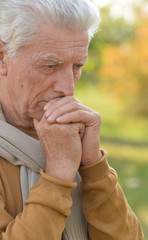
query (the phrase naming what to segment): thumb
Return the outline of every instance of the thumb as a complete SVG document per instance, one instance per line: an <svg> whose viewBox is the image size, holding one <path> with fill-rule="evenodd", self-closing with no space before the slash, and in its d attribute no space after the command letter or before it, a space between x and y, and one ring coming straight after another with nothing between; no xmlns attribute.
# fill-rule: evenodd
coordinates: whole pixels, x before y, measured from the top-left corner
<svg viewBox="0 0 148 240"><path fill-rule="evenodd" d="M39 120L35 119L33 119L34 128L37 129L39 122Z"/></svg>

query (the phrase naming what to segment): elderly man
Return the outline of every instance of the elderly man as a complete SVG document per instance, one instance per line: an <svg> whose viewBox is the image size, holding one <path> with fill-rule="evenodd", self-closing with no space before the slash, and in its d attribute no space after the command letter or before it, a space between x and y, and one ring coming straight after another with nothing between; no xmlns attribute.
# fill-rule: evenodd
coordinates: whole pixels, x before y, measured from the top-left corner
<svg viewBox="0 0 148 240"><path fill-rule="evenodd" d="M88 57L88 46L91 38L99 23L99 14L97 8L88 0L9 0L0 0L0 7L0 102L1 106L0 115L0 240L44 240L48 239L55 240L82 240L86 239L97 240L109 240L114 239L139 240L143 239L141 228L137 218L131 210L117 181L116 173L107 163L105 151L99 149L100 115L82 104L73 97L75 85L80 77L82 69Z"/></svg>

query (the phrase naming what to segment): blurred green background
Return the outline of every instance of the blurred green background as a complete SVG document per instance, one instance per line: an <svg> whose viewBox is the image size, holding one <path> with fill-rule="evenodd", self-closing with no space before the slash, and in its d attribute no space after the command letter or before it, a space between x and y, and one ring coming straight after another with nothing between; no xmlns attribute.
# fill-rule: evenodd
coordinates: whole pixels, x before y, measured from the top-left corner
<svg viewBox="0 0 148 240"><path fill-rule="evenodd" d="M110 0L94 0L101 8L101 23L98 31L90 44L89 53L89 59L85 67L81 78L76 87L75 96L86 105L98 111L102 116L101 141L101 147L108 151L108 160L110 164L117 172L119 177L119 181L130 205L140 220L144 233L146 239L148 239L148 151L148 5L147 1L141 0Z"/></svg>

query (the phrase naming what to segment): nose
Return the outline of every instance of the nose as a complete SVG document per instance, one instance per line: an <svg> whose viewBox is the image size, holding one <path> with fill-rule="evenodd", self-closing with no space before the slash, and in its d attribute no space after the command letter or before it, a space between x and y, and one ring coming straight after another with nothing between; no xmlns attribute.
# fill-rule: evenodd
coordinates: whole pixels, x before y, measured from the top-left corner
<svg viewBox="0 0 148 240"><path fill-rule="evenodd" d="M73 96L74 94L75 87L74 78L73 72L72 70L69 70L65 71L61 71L59 75L58 79L55 80L53 88L55 89L52 89L56 92L60 93L61 95L68 96Z"/></svg>

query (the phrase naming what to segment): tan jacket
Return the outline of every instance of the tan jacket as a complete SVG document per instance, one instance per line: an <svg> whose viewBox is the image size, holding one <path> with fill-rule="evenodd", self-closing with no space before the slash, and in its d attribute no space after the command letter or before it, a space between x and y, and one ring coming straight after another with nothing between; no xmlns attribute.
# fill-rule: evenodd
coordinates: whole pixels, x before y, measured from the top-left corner
<svg viewBox="0 0 148 240"><path fill-rule="evenodd" d="M61 240L63 231L65 226L66 217L70 214L71 198L70 194L72 189L75 185L75 183L61 180L50 176L46 174L41 169L41 177L38 183L32 187L28 199L25 203L25 207L23 211L20 184L20 170L18 166L13 166L4 159L0 158L0 240ZM130 208L127 202L119 184L118 184L116 172L111 168L109 166L106 159L106 155L104 155L101 161L93 165L86 167L81 167L79 171L82 178L81 186L83 210L88 223L89 240L142 240L144 239L139 221ZM33 131L25 130L28 135L35 136L35 132Z"/></svg>

